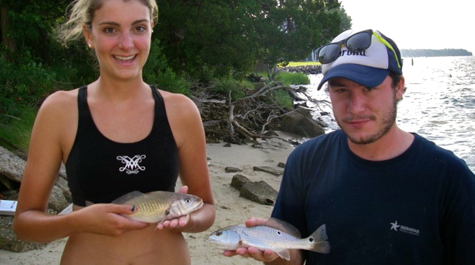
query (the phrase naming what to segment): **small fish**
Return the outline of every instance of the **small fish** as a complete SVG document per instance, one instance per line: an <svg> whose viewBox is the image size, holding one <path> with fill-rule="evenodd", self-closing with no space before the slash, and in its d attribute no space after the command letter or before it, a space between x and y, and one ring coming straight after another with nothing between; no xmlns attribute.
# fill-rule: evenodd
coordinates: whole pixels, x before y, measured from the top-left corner
<svg viewBox="0 0 475 265"><path fill-rule="evenodd" d="M272 218L261 225L251 227L247 227L240 225L230 226L213 232L209 237L209 241L221 249L230 250L234 250L240 247L255 247L261 250L269 249L277 253L282 258L286 260L290 260L290 254L289 249L299 249L312 251L322 253L329 253L330 249L330 245L327 239L326 228L325 224L321 225L316 231L306 238L300 238L300 232L292 225L281 220Z"/></svg>
<svg viewBox="0 0 475 265"><path fill-rule="evenodd" d="M135 209L133 213L125 216L138 221L149 223L156 223L186 215L201 208L203 205L202 199L196 196L189 194L183 194L165 191L158 191L150 192L145 194L137 191L133 191L118 198L111 203L117 204L127 204L135 206Z"/></svg>

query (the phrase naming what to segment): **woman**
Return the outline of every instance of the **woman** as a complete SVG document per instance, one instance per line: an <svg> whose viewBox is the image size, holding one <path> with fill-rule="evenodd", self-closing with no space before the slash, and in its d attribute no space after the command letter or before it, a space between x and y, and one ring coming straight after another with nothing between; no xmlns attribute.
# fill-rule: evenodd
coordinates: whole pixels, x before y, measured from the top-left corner
<svg viewBox="0 0 475 265"><path fill-rule="evenodd" d="M22 183L14 225L15 232L21 240L48 242L69 236L60 264L190 264L190 257L182 232L200 232L209 228L215 220L215 210L207 168L204 132L199 112L193 102L185 96L155 89L143 82L142 69L148 57L151 44L151 35L155 20L158 16L158 9L154 0L76 0L73 4L71 19L63 27L62 36L65 41L83 36L89 48L94 50L99 63L100 75L96 81L81 88L68 91L58 91L47 98L39 110L32 132L28 159ZM203 199L205 205L193 214L164 222L158 227L129 219L123 215L132 214L134 206L110 204L112 200L130 191L174 190L178 172L183 186L178 192L194 194ZM62 161L66 166L69 186L73 197L73 212L67 215L55 216L45 214L47 203Z"/></svg>

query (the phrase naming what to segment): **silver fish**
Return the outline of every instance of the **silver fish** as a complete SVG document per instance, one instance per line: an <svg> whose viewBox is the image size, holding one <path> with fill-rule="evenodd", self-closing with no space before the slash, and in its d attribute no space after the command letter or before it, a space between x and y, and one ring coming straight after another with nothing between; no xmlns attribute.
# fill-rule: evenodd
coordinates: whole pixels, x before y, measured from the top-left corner
<svg viewBox="0 0 475 265"><path fill-rule="evenodd" d="M165 191L158 191L150 192L145 194L137 191L133 191L116 199L111 203L118 204L125 204L134 205L135 209L133 213L125 216L138 221L149 223L156 223L186 215L201 208L203 205L202 199L196 196L189 194L183 194Z"/></svg>
<svg viewBox="0 0 475 265"><path fill-rule="evenodd" d="M329 253L330 249L330 245L327 239L326 228L325 224L322 225L307 238L300 238L300 232L293 226L281 220L272 218L261 225L251 227L247 227L240 225L231 226L215 231L209 236L208 240L219 248L227 250L234 250L240 247L255 247L261 250L269 249L277 253L282 258L286 260L290 260L290 254L289 249L299 249L312 251L322 253Z"/></svg>

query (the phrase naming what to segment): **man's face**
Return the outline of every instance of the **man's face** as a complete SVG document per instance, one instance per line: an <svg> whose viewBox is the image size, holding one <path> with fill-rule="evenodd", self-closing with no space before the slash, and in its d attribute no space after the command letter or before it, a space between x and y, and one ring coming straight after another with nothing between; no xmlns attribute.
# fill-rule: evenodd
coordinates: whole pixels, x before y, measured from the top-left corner
<svg viewBox="0 0 475 265"><path fill-rule="evenodd" d="M396 89L392 87L392 79L388 75L385 80L379 85L373 88L368 88L347 79L341 78L335 78L328 81L328 88L335 118L339 126L346 134L351 142L358 144L369 144L376 141L385 135L395 124L397 109L397 103L402 97L402 91L403 85L398 85Z"/></svg>

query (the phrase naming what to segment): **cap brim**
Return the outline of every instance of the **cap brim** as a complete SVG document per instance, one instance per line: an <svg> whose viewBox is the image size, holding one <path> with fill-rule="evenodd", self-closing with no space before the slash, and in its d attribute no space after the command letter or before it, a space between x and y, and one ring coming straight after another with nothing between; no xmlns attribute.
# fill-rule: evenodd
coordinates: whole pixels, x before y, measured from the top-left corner
<svg viewBox="0 0 475 265"><path fill-rule="evenodd" d="M323 84L329 80L333 78L343 78L348 79L361 85L372 88L377 86L381 84L389 73L389 70L376 68L354 64L344 64L333 67L329 70L321 81L317 89L320 90Z"/></svg>

